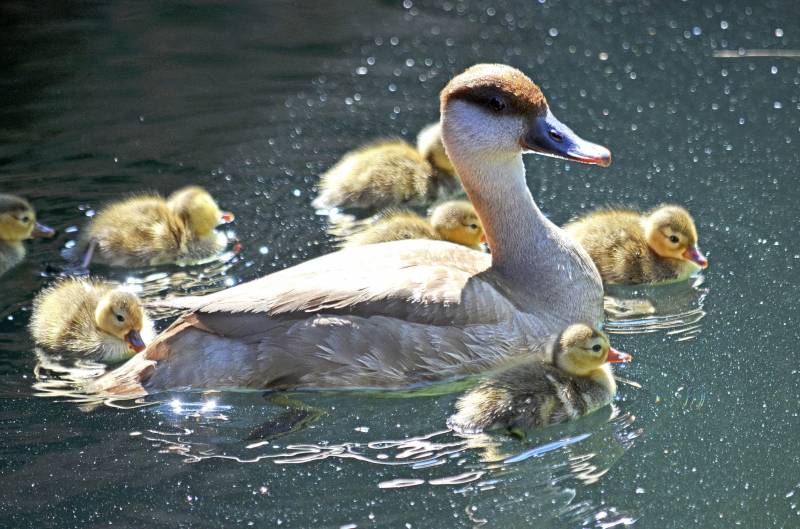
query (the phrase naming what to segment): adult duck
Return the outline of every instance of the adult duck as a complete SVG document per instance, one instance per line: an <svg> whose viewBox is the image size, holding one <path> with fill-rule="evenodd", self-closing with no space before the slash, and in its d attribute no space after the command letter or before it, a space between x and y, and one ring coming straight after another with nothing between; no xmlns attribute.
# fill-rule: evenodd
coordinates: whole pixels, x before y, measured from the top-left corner
<svg viewBox="0 0 800 529"><path fill-rule="evenodd" d="M601 278L588 255L539 211L527 187L522 152L532 152L607 167L611 156L606 148L583 140L553 116L539 87L521 72L507 65L484 64L471 67L450 81L441 93L442 132L446 150L483 224L492 254L488 255L445 242L420 240L386 242L333 253L208 296L168 299L168 306L189 310L149 346L118 369L98 379L89 389L109 395L131 396L171 388L233 388L401 387L482 370L513 354L542 349L548 337L576 320L599 324L603 315Z"/></svg>

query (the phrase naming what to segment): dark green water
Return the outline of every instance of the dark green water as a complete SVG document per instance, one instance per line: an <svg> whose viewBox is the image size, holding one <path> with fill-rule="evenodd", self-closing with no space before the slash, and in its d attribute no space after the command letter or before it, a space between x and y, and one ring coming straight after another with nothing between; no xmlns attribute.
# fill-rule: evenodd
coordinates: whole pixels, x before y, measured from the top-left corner
<svg viewBox="0 0 800 529"><path fill-rule="evenodd" d="M3 3L0 12L0 190L31 198L43 221L62 229L56 240L29 244L29 260L0 280L0 527L14 527L482 527L800 528L799 365L796 355L800 250L797 222L800 113L800 58L718 58L714 51L745 49L800 50L800 5L795 2L450 2L229 2ZM475 62L503 61L524 69L542 86L558 116L586 138L610 146L615 162L608 170L529 156L529 185L542 208L558 223L587 208L614 202L649 207L664 201L681 202L693 212L711 266L702 282L639 291L656 302L657 314L643 321L610 322L614 344L635 354L635 363L619 372L643 387L622 386L615 406L563 427L534 432L526 442L500 435L463 439L443 430L456 395L407 398L340 394L295 396L325 414L309 427L262 444L266 430L281 422L285 409L256 393L172 394L150 407L124 410L103 406L89 413L67 399L35 397L49 386L33 387L36 361L25 329L31 297L47 280L40 275L46 263L61 264L60 252L82 227L86 212L126 193L149 188L165 192L190 183L205 185L238 217L233 227L244 250L225 267L181 271L180 290L203 290L254 278L331 250L324 221L309 208L317 175L349 148L383 135L408 137L437 116L437 93L451 75ZM141 280L147 273L100 270L116 280ZM145 285L162 295L167 287L151 278Z"/></svg>

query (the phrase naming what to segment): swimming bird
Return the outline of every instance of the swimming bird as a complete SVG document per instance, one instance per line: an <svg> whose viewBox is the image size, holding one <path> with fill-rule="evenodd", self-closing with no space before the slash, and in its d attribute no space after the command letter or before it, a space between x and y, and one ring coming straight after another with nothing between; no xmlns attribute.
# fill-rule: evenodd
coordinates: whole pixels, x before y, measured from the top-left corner
<svg viewBox="0 0 800 529"><path fill-rule="evenodd" d="M378 220L363 229L345 237L343 245L345 248L398 240L415 239L443 240L466 246L481 251L480 244L483 238L483 230L476 211L469 201L448 201L434 207L428 220L410 210L390 210L381 215Z"/></svg>
<svg viewBox="0 0 800 529"><path fill-rule="evenodd" d="M23 241L30 238L43 237L51 237L56 233L53 229L37 222L35 210L27 200L14 195L0 193L0 276L21 262L27 254Z"/></svg>
<svg viewBox="0 0 800 529"><path fill-rule="evenodd" d="M485 230L491 255L441 241L411 240L388 242L338 251L207 296L173 298L159 304L188 311L139 354L114 371L97 379L87 390L108 395L133 395L179 387L234 388L402 387L480 371L507 357L543 347L548 337L572 321L602 322L603 292L600 276L586 252L539 211L526 184L522 152L532 152L607 167L611 156L607 149L582 139L554 117L539 87L520 71L507 65L485 64L472 67L451 80L441 93L442 132L446 149Z"/></svg>
<svg viewBox="0 0 800 529"><path fill-rule="evenodd" d="M320 194L311 204L318 209L344 208L351 207L370 209L382 209L414 203L430 203L439 195L451 192L459 187L458 180L442 145L440 127L437 123L424 128L418 135L418 149L399 139L378 141L348 152L332 167L320 177Z"/></svg>
<svg viewBox="0 0 800 529"><path fill-rule="evenodd" d="M134 196L106 206L90 222L82 246L87 248L83 266L87 267L91 260L114 266L132 267L176 263L192 263L212 257L221 252L228 240L214 229L220 224L234 219L231 213L221 211L209 193L199 186L188 186L173 193L166 199L156 193Z"/></svg>
<svg viewBox="0 0 800 529"><path fill-rule="evenodd" d="M683 280L699 269L708 267L708 262L697 246L697 233L693 217L683 208L676 205L663 205L645 214L633 210L617 209L604 209L598 210L565 225L564 229L585 248L594 261L605 283L616 284L636 284Z"/></svg>
<svg viewBox="0 0 800 529"><path fill-rule="evenodd" d="M577 323L568 326L549 343L543 357L518 361L487 377L477 386L458 399L455 414L449 418L448 425L460 433L477 433L487 430L501 428L526 430L569 421L597 410L610 403L617 389L610 363L631 361L631 356L616 350L610 346L608 338L603 332L588 324Z"/></svg>
<svg viewBox="0 0 800 529"><path fill-rule="evenodd" d="M107 363L120 362L143 350L147 342L151 341L155 334L136 294L120 290L113 284L98 280L67 278L41 291L34 300L30 328L35 344L48 352L75 359L89 359Z"/></svg>

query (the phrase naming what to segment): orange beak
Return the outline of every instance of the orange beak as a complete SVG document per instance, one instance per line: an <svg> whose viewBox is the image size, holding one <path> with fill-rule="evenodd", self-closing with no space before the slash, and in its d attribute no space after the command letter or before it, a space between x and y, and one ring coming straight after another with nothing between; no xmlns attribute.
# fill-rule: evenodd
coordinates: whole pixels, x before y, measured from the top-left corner
<svg viewBox="0 0 800 529"><path fill-rule="evenodd" d="M482 233L479 239L479 242L482 243L487 243L488 241L485 233Z"/></svg>
<svg viewBox="0 0 800 529"><path fill-rule="evenodd" d="M682 255L684 259L694 263L704 269L708 267L708 261L704 255L700 251L696 246L693 246L684 251Z"/></svg>
<svg viewBox="0 0 800 529"><path fill-rule="evenodd" d="M235 215L232 213L226 211L221 213L221 219L223 223L227 223L231 222L235 219Z"/></svg>
<svg viewBox="0 0 800 529"><path fill-rule="evenodd" d="M608 352L607 361L611 363L626 363L632 361L632 357L630 354L623 352L617 350L612 347L610 347Z"/></svg>
<svg viewBox="0 0 800 529"><path fill-rule="evenodd" d="M127 342L130 348L137 353L147 348L138 330L131 330L125 337L125 341Z"/></svg>

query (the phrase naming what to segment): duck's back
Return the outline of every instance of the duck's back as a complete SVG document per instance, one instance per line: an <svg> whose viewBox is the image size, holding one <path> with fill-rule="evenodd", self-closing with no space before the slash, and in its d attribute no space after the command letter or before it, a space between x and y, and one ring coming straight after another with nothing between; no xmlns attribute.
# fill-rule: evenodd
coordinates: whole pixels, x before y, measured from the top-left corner
<svg viewBox="0 0 800 529"><path fill-rule="evenodd" d="M348 247L400 240L421 239L437 240L441 239L427 220L412 212L406 211L396 211L387 213L373 224L365 227L362 231L352 234L346 238L344 246Z"/></svg>
<svg viewBox="0 0 800 529"><path fill-rule="evenodd" d="M570 236L581 244L593 260L605 283L634 284L656 281L667 272L657 256L649 247L641 223L641 214L632 210L599 210L568 224L563 227Z"/></svg>
<svg viewBox="0 0 800 529"><path fill-rule="evenodd" d="M588 377L572 376L543 361L529 360L487 378L459 399L456 405L457 413L448 421L452 426L465 433L476 432L499 427L529 429L568 421L591 412L609 403L613 395L601 384Z"/></svg>
<svg viewBox="0 0 800 529"><path fill-rule="evenodd" d="M380 208L396 206L406 202L431 198L429 195L435 191L431 186L432 167L415 148L401 140L391 140L371 144L348 153L321 177L321 194L314 202L315 207L347 207Z"/></svg>
<svg viewBox="0 0 800 529"><path fill-rule="evenodd" d="M168 262L173 262L178 259L181 247L186 245L186 229L182 222L170 209L162 197L155 195L131 198L108 206L100 211L92 220L89 226L87 240L94 240L97 246L96 261L119 266L138 266Z"/></svg>
<svg viewBox="0 0 800 529"><path fill-rule="evenodd" d="M89 355L102 348L102 338L96 328L94 321L94 312L100 298L112 289L108 284L86 280L68 279L44 290L35 298L30 326L31 332L37 344L49 352L56 353Z"/></svg>
<svg viewBox="0 0 800 529"><path fill-rule="evenodd" d="M2 275L6 272L20 263L25 258L26 252L24 245L19 242L11 242L0 240L0 275Z"/></svg>

